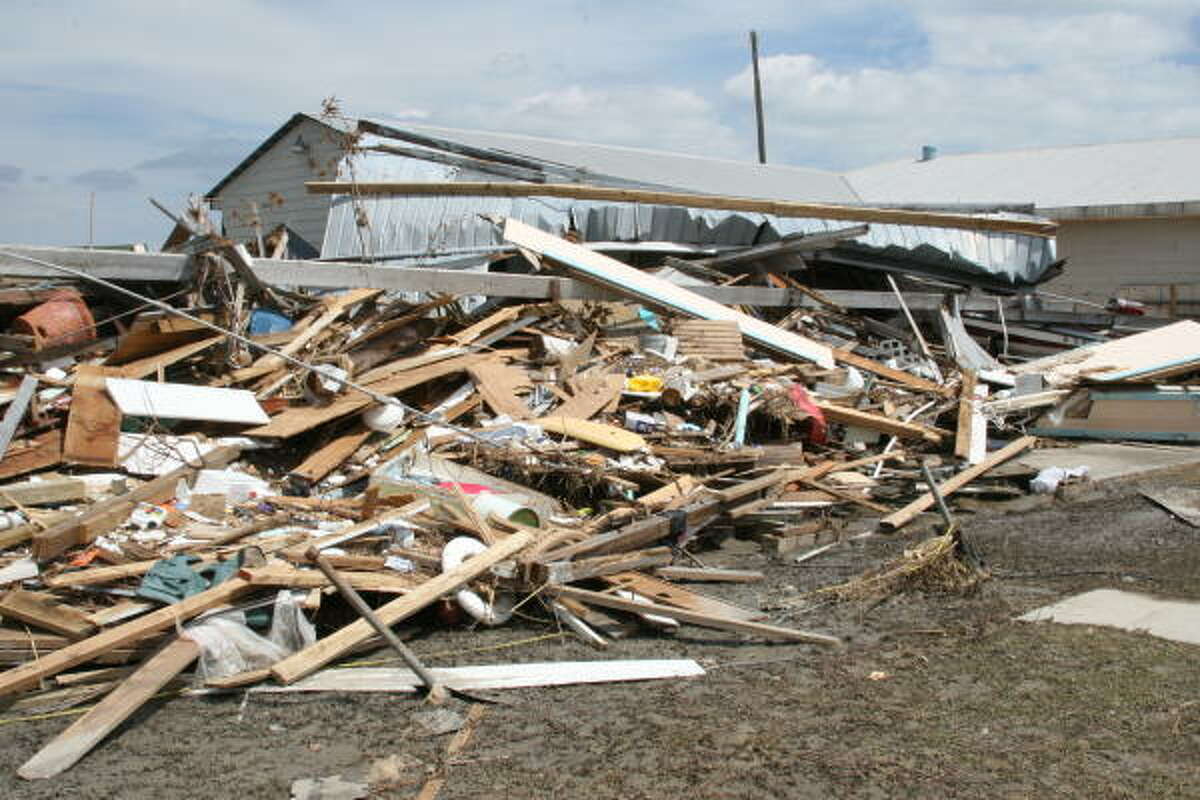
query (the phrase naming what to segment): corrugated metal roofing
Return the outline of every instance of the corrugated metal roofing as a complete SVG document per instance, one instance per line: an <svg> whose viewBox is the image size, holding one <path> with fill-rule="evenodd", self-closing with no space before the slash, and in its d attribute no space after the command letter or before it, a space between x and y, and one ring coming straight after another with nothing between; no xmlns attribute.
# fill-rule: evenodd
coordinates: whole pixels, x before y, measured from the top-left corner
<svg viewBox="0 0 1200 800"><path fill-rule="evenodd" d="M581 201L563 198L447 197L368 195L360 198L334 196L322 253L324 259L350 259L368 256L377 259L398 259L484 251L504 244L495 227L480 215L513 218L547 231L562 232L573 224L588 242L671 242L702 247L741 247L764 242L793 233L817 233L846 227L846 223L831 219L779 218L769 215L642 204ZM1000 283L1013 286L1036 283L1055 259L1054 240L1018 234L874 223L858 243L877 252L895 248L932 251L959 273L990 277ZM346 159L340 179L363 181L418 181L487 180L487 176L474 171L401 156L367 152ZM357 224L363 216L370 222L366 227Z"/></svg>
<svg viewBox="0 0 1200 800"><path fill-rule="evenodd" d="M408 125L406 129L477 147L487 148L584 168L588 171L645 183L704 193L799 201L856 204L861 201L848 182L839 174L819 169L718 159L622 146L594 144L521 135Z"/></svg>
<svg viewBox="0 0 1200 800"><path fill-rule="evenodd" d="M846 172L846 177L865 203L893 204L918 201L922 203L1010 203L1033 202L1039 210L1086 206L1132 205L1200 200L1200 138L1175 139L940 156L928 161L909 160L886 163Z"/></svg>

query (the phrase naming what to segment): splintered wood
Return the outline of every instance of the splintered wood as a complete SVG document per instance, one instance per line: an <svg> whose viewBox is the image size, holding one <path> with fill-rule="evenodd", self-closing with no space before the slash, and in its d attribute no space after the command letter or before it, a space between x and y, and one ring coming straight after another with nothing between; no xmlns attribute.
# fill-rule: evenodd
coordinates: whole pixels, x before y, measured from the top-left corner
<svg viewBox="0 0 1200 800"><path fill-rule="evenodd" d="M673 334L679 338L679 350L681 354L701 356L715 362L740 362L745 360L746 354L741 332L736 322L728 321L687 320L677 323Z"/></svg>
<svg viewBox="0 0 1200 800"><path fill-rule="evenodd" d="M60 346L15 324L0 339L0 541L0 695L33 705L105 697L26 759L19 776L47 780L68 769L198 660L210 690L411 692L421 683L410 670L341 668L379 645L381 630L411 638L413 669L440 649L419 633L432 628L534 625L564 641L562 662L424 668L458 692L619 680L698 679L704 672L694 661L622 660L627 639L690 626L720 631L719 637L837 647L818 608L803 631L772 618L781 586L778 569L738 561L745 547L808 569L847 538L899 530L939 502L924 482L922 466L935 470L941 499L966 505L956 493L1022 495L1029 475L993 469L1037 443L1023 431L1082 437L1112 431L1091 417L1109 410L1149 439L1195 435L1189 386L1131 387L1131 381L1184 380L1197 367L1197 324L1181 322L1114 340L1134 327L1095 313L1085 322L1020 301L950 290L930 253L861 246L870 225L781 233L768 218L710 229L732 198L707 198L713 214L678 243L594 239L604 220L547 216L539 225L490 216L492 243L450 265L390 266L287 260L308 244L278 220L259 225L250 242L225 239L199 200L179 216L161 254L66 248L31 252L65 262L51 275L0 253L0 266L38 283L0 289L5 321L40 316L65 291L93 315L87 340ZM270 614L277 653L212 671L204 631ZM820 219L888 220L1045 233L1042 224L887 209L807 206ZM601 188L611 199L696 203L698 196ZM483 710L475 705L446 754L465 748ZM398 219L371 229L386 259L388 231L414 222ZM612 654L611 662L567 662L580 647ZM422 798L440 791L448 762L432 773ZM1096 346L1050 353L1051 345L1085 340ZM535 193L547 184L513 184L504 192ZM338 594L364 602L349 617ZM466 198L461 219L482 224ZM681 634L667 649L691 648L692 638ZM100 275L125 289L94 286Z"/></svg>

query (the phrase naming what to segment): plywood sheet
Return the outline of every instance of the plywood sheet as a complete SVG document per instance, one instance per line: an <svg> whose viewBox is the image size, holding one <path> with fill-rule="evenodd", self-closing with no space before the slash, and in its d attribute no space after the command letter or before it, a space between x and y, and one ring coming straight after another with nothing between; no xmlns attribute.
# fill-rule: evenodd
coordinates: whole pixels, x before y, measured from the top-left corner
<svg viewBox="0 0 1200 800"><path fill-rule="evenodd" d="M829 347L745 314L663 279L645 273L612 258L572 243L514 219L506 219L504 229L504 239L549 257L562 264L569 271L599 282L622 293L654 305L667 308L690 317L713 320L733 320L744 335L765 348L777 353L812 361L826 368L834 367L833 353Z"/></svg>

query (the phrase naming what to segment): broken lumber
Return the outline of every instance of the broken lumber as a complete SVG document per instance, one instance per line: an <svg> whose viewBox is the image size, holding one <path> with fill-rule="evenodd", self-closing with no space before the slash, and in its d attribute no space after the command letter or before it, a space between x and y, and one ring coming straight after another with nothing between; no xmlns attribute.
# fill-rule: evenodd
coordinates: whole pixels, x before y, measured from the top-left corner
<svg viewBox="0 0 1200 800"><path fill-rule="evenodd" d="M494 565L513 556L537 539L534 531L519 531L508 536L486 550L466 560L452 570L427 581L400 598L395 599L375 610L375 614L384 624L392 626L423 609L445 594L455 590L487 571ZM292 683L314 672L373 636L375 631L367 621L359 619L274 665L270 671L277 681L286 684Z"/></svg>
<svg viewBox="0 0 1200 800"><path fill-rule="evenodd" d="M551 586L547 589L552 595L569 598L593 605L640 614L653 614L699 626L748 634L773 639L820 644L828 646L841 646L841 640L831 636L762 623L730 619L695 612L656 603L641 603L608 594L564 586Z"/></svg>
<svg viewBox="0 0 1200 800"><path fill-rule="evenodd" d="M215 449L202 457L200 467L184 466L152 480L129 492L95 504L84 511L33 536L34 557L43 562L56 557L72 547L85 544L122 523L139 502L160 502L173 496L179 481L193 476L201 468L221 467L236 458L240 452L240 448L227 446Z"/></svg>
<svg viewBox="0 0 1200 800"><path fill-rule="evenodd" d="M36 686L41 679L53 676L67 669L92 660L111 650L127 646L149 635L166 629L179 622L189 619L214 607L228 603L249 587L248 582L235 576L212 588L123 624L57 650L36 660L0 673L0 697Z"/></svg>
<svg viewBox="0 0 1200 800"><path fill-rule="evenodd" d="M97 628L84 613L68 605L59 602L51 594L15 589L0 597L0 615L7 619L18 620L38 628L76 640L85 638L95 633Z"/></svg>
<svg viewBox="0 0 1200 800"><path fill-rule="evenodd" d="M178 637L149 659L101 701L40 750L18 769L18 775L27 780L51 778L71 767L192 663L200 654L200 646L188 638Z"/></svg>
<svg viewBox="0 0 1200 800"><path fill-rule="evenodd" d="M902 438L920 438L934 444L941 443L942 436L937 430L923 425L901 421L885 416L823 401L814 403L819 407L827 420L834 422L866 428Z"/></svg>
<svg viewBox="0 0 1200 800"><path fill-rule="evenodd" d="M945 497L961 488L998 465L1031 447L1038 441L1036 436L1023 436L996 451L980 463L963 470L938 486L939 493ZM933 506L937 500L932 492L926 492L908 505L881 520L880 525L884 530L895 531L907 524L919 514Z"/></svg>

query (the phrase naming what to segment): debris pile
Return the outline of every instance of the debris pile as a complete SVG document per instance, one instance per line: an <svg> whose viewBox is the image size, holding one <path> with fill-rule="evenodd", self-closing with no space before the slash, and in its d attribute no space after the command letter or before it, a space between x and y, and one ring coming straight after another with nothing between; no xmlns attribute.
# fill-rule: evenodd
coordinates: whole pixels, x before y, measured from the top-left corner
<svg viewBox="0 0 1200 800"><path fill-rule="evenodd" d="M474 273L476 291L404 291L405 268L311 265L312 275L343 268L358 281L391 271L390 286L318 291L298 270L289 284L265 278L286 250L286 229L246 245L223 240L197 206L178 218L170 255L0 248L7 273L41 275L0 291L3 420L0 424L0 663L0 695L61 704L106 697L21 768L23 778L48 777L69 767L139 706L195 663L200 684L214 690L248 686L448 691L698 674L695 662L594 662L518 671L430 670L389 630L403 621L448 625L530 624L519 609L536 607L597 649L637 629L696 625L769 639L837 646L837 637L769 623L765 614L689 588L689 583L762 580L762 572L706 567L705 552L730 537L758 541L769 553L810 558L848 536L852 519L892 532L1037 443L1034 435L1193 440L1197 430L1191 388L1127 385L1183 376L1200 366L1199 325L1183 322L1099 344L1023 363L987 352L967 331L985 318L960 311L953 295L921 328L892 280L905 317L863 313L788 278L811 302L800 308L731 307L707 298L690 283L654 274L511 219L496 220L505 244L495 261L524 261L538 279L584 279L609 291L608 299L521 299L489 291L490 272ZM841 593L896 591L904 582L972 583L978 575L958 562L959 537L951 530ZM394 648L410 670L328 670L347 656L383 645ZM186 272L171 280L119 279L108 266L172 259L186 258ZM1007 478L989 488L1001 497L1026 492ZM922 465L937 473L937 487L923 484Z"/></svg>

